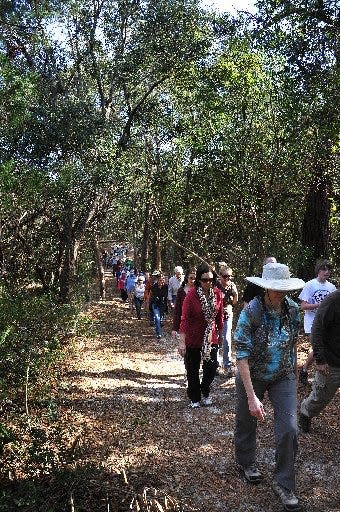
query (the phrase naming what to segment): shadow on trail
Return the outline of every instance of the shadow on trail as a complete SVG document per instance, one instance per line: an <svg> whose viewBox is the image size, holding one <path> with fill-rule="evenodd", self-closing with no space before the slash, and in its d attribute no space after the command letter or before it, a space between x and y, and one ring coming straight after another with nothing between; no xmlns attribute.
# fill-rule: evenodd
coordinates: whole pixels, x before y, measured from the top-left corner
<svg viewBox="0 0 340 512"><path fill-rule="evenodd" d="M143 492L144 487L159 487L159 478L146 467L138 467L127 473L127 484L122 473L114 472L93 463L83 463L79 465L75 462L70 462L68 467L53 471L48 476L23 480L7 481L2 482L0 493L0 512L67 512L71 511L84 512L107 512L108 510L116 512L126 512L131 511L130 505L134 497Z"/></svg>
<svg viewBox="0 0 340 512"><path fill-rule="evenodd" d="M64 373L66 377L80 377L95 378L124 379L135 381L141 384L147 384L148 382L167 381L173 381L178 380L179 377L183 376L183 372L178 373L173 375L165 374L148 374L140 371L134 370L127 368L126 369L122 368L123 369L116 369L99 372L83 370L76 370Z"/></svg>

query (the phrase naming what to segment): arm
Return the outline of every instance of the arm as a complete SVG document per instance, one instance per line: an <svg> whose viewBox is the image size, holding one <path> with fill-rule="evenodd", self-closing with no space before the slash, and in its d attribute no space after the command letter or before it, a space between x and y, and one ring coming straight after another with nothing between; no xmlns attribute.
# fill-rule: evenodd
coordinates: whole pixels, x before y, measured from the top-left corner
<svg viewBox="0 0 340 512"><path fill-rule="evenodd" d="M178 333L180 324L181 318L182 307L185 295L185 293L183 287L180 287L177 294L174 311L173 316L173 320L172 333L173 337L177 331Z"/></svg>
<svg viewBox="0 0 340 512"><path fill-rule="evenodd" d="M181 356L184 357L186 351L185 338L185 334L181 332L180 334L179 332L179 342L178 351Z"/></svg>
<svg viewBox="0 0 340 512"><path fill-rule="evenodd" d="M167 297L170 305L172 307L174 306L172 302L172 293L173 289L172 284L172 277L171 277L168 282L168 293Z"/></svg>
<svg viewBox="0 0 340 512"><path fill-rule="evenodd" d="M148 303L149 309L150 311L152 310L153 296L153 292L151 287L149 294Z"/></svg>
<svg viewBox="0 0 340 512"><path fill-rule="evenodd" d="M220 347L223 346L223 338L224 318L223 295L221 291L219 290L218 290L219 298L218 309L215 322L216 322L217 331L218 335L218 342Z"/></svg>
<svg viewBox="0 0 340 512"><path fill-rule="evenodd" d="M180 324L179 331L179 342L178 351L181 356L184 356L186 350L185 335L187 328L188 323L187 320L188 312L190 309L191 302L190 301L190 296L187 294L184 299L182 307L182 311Z"/></svg>
<svg viewBox="0 0 340 512"><path fill-rule="evenodd" d="M237 353L236 351L237 364L239 371L248 399L248 406L251 415L262 420L265 418L265 412L262 404L256 395L253 387L250 372L248 359L253 349L252 323L249 308L241 311L235 331L234 335L234 339L236 346Z"/></svg>
<svg viewBox="0 0 340 512"><path fill-rule="evenodd" d="M238 359L237 364L242 381L248 398L248 404L249 410L251 415L261 420L264 420L266 415L263 405L256 395L252 384L249 367L248 358Z"/></svg>
<svg viewBox="0 0 340 512"><path fill-rule="evenodd" d="M311 304L306 301L302 300L301 303L301 308L303 311L310 310L314 310L318 308L320 304L319 303Z"/></svg>
<svg viewBox="0 0 340 512"><path fill-rule="evenodd" d="M232 287L232 304L234 307L238 301L238 291L235 284L233 282Z"/></svg>

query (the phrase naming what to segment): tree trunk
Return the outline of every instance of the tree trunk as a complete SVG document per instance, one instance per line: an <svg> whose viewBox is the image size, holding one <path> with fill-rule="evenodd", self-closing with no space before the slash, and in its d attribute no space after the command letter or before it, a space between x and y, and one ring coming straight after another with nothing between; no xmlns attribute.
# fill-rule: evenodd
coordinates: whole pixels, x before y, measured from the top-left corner
<svg viewBox="0 0 340 512"><path fill-rule="evenodd" d="M145 272L148 259L148 249L149 237L150 215L150 205L148 200L145 206L143 224L143 235L141 243L140 268L141 267L142 272Z"/></svg>
<svg viewBox="0 0 340 512"><path fill-rule="evenodd" d="M304 259L299 274L303 279L308 280L314 277L314 270L315 260L319 258L327 258L329 251L329 238L330 232L329 228L330 210L330 184L327 178L322 172L318 171L315 175L312 183L309 189L306 199L306 208L301 230L301 241L304 252Z"/></svg>
<svg viewBox="0 0 340 512"><path fill-rule="evenodd" d="M71 216L65 218L63 224L63 228L60 234L59 263L59 295L62 303L66 303L70 302L74 284L74 278L76 274L76 264L78 253L79 241L75 240Z"/></svg>
<svg viewBox="0 0 340 512"><path fill-rule="evenodd" d="M75 270L72 257L73 251L72 245L69 245L64 248L63 255L63 259L62 264L60 269L59 280L60 287L59 292L60 299L62 303L66 303L70 302L73 285Z"/></svg>
<svg viewBox="0 0 340 512"><path fill-rule="evenodd" d="M155 252L156 260L156 268L157 270L161 270L162 266L161 249L161 242L160 231L161 230L157 229L156 234L156 254Z"/></svg>
<svg viewBox="0 0 340 512"><path fill-rule="evenodd" d="M93 240L92 245L94 253L97 269L97 274L99 282L99 284L100 298L104 300L106 296L105 283L105 272L102 259L102 254L100 250L99 245L97 240Z"/></svg>

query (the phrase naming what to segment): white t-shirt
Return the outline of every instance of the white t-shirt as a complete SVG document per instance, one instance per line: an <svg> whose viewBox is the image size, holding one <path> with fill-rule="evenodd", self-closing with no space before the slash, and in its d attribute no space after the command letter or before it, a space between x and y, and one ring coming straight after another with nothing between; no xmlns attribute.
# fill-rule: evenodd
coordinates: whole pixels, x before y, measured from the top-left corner
<svg viewBox="0 0 340 512"><path fill-rule="evenodd" d="M306 302L310 304L320 304L325 298L325 297L337 289L332 283L326 281L323 283L319 282L317 278L314 278L306 283L299 296L299 299ZM304 310L304 330L306 334L311 333L312 326L317 309L310 310Z"/></svg>

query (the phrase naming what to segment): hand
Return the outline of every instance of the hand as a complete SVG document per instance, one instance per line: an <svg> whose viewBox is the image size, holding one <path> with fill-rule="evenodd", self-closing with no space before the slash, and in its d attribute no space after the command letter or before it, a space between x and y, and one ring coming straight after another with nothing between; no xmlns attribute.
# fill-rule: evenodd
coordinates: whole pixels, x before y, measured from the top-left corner
<svg viewBox="0 0 340 512"><path fill-rule="evenodd" d="M264 420L266 415L263 405L257 397L255 394L254 397L250 399L249 397L248 399L248 403L250 414L255 417L261 420Z"/></svg>
<svg viewBox="0 0 340 512"><path fill-rule="evenodd" d="M322 374L324 375L328 375L329 373L329 366L326 362L325 364L316 364L316 370Z"/></svg>
<svg viewBox="0 0 340 512"><path fill-rule="evenodd" d="M171 334L173 338L177 338L178 335L177 331L173 330L172 330Z"/></svg>
<svg viewBox="0 0 340 512"><path fill-rule="evenodd" d="M182 340L181 340L178 347L178 351L181 356L184 357L186 350L186 346L184 341Z"/></svg>

